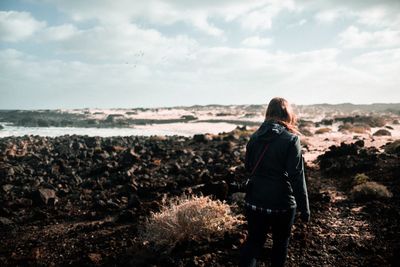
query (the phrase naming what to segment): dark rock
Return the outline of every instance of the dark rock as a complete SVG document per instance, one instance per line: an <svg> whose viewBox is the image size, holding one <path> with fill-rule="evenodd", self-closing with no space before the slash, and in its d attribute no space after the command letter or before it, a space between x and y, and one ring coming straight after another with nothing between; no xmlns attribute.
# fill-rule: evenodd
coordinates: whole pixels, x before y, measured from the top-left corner
<svg viewBox="0 0 400 267"><path fill-rule="evenodd" d="M78 141L72 143L72 148L76 150L81 150L85 148L85 145L82 143Z"/></svg>
<svg viewBox="0 0 400 267"><path fill-rule="evenodd" d="M119 204L111 200L108 200L106 203L107 207L111 209L119 209L121 208Z"/></svg>
<svg viewBox="0 0 400 267"><path fill-rule="evenodd" d="M140 207L141 203L141 202L137 195L135 194L131 194L129 198L128 204L128 208Z"/></svg>
<svg viewBox="0 0 400 267"><path fill-rule="evenodd" d="M197 188L197 189L205 195L210 195L214 196L218 199L222 200L226 200L229 192L229 185L224 181L217 181L219 182L215 182L207 183L202 186Z"/></svg>
<svg viewBox="0 0 400 267"><path fill-rule="evenodd" d="M6 184L2 186L3 191L7 193L11 191L14 186L10 184Z"/></svg>
<svg viewBox="0 0 400 267"><path fill-rule="evenodd" d="M391 136L391 132L388 130L384 129L380 129L376 131L373 135L374 136Z"/></svg>
<svg viewBox="0 0 400 267"><path fill-rule="evenodd" d="M224 142L225 141L235 141L239 140L240 137L238 135L234 134L229 134L223 137Z"/></svg>
<svg viewBox="0 0 400 267"><path fill-rule="evenodd" d="M359 140L354 143L354 144L359 147L361 148L364 147L365 143L363 140Z"/></svg>
<svg viewBox="0 0 400 267"><path fill-rule="evenodd" d="M14 168L10 167L7 172L7 176L14 176L15 174Z"/></svg>
<svg viewBox="0 0 400 267"><path fill-rule="evenodd" d="M92 148L96 147L100 145L100 140L96 137L88 137L85 139L85 143L87 147Z"/></svg>
<svg viewBox="0 0 400 267"><path fill-rule="evenodd" d="M137 217L135 213L131 210L124 210L117 216L116 221L118 223L133 223L137 221Z"/></svg>
<svg viewBox="0 0 400 267"><path fill-rule="evenodd" d="M120 163L125 166L129 166L140 161L140 155L136 154L134 149L130 149L125 152L124 152L122 156L121 161Z"/></svg>
<svg viewBox="0 0 400 267"><path fill-rule="evenodd" d="M193 136L193 140L196 142L207 142L213 139L212 138L210 135L202 134L196 134Z"/></svg>
<svg viewBox="0 0 400 267"><path fill-rule="evenodd" d="M357 116L341 117L337 117L336 116L335 121L340 121L344 123L357 124L364 124L369 126L370 127L383 127L386 123L385 119L379 116L363 116L355 115Z"/></svg>
<svg viewBox="0 0 400 267"><path fill-rule="evenodd" d="M390 142L386 144L385 143L384 149L386 153L391 154L395 154L400 155L400 139L398 140L393 141L395 142Z"/></svg>
<svg viewBox="0 0 400 267"><path fill-rule="evenodd" d="M232 152L234 145L235 144L229 141L225 141L227 142L223 142L217 147L222 151L220 152L227 153Z"/></svg>
<svg viewBox="0 0 400 267"><path fill-rule="evenodd" d="M0 230L10 230L16 227L15 226L15 225L13 221L9 219L4 217L0 217Z"/></svg>
<svg viewBox="0 0 400 267"><path fill-rule="evenodd" d="M58 197L57 199L56 192L52 189L45 188L41 188L33 192L32 197L32 201L37 205L49 205L54 206L58 201Z"/></svg>
<svg viewBox="0 0 400 267"><path fill-rule="evenodd" d="M181 171L182 167L176 162L170 167L169 172L171 174L179 174Z"/></svg>
<svg viewBox="0 0 400 267"><path fill-rule="evenodd" d="M373 168L377 161L377 155L378 151L373 148L362 148L364 142L360 140L355 143L347 144L343 143L339 146L331 146L328 151L318 157L319 164L322 171L329 173L334 173L339 174L345 172L350 172L365 171Z"/></svg>

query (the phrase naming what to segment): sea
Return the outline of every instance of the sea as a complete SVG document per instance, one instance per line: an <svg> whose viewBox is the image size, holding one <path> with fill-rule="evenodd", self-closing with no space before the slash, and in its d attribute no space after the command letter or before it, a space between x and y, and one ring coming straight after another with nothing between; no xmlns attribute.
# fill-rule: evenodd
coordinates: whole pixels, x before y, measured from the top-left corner
<svg viewBox="0 0 400 267"><path fill-rule="evenodd" d="M102 137L121 136L175 136L173 135L190 137L196 134L203 134L207 133L214 134L231 131L236 128L236 125L228 123L222 122L209 123L205 122L197 123L181 123L159 124L145 125L135 126L131 128L95 128L63 127L27 127L17 126L7 123L0 123L5 128L0 130L0 137L19 136L31 135L38 136L56 137L66 135L77 135L98 136Z"/></svg>

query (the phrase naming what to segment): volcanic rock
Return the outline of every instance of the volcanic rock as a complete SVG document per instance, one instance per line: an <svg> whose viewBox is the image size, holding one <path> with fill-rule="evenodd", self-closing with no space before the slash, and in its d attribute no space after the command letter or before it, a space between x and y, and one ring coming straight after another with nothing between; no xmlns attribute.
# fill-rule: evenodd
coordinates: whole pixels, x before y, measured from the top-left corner
<svg viewBox="0 0 400 267"><path fill-rule="evenodd" d="M35 204L40 205L49 205L54 206L58 201L58 197L57 199L56 192L52 189L44 188L40 188L33 192L32 196L32 200Z"/></svg>
<svg viewBox="0 0 400 267"><path fill-rule="evenodd" d="M360 140L355 143L347 144L343 143L339 146L334 145L330 147L328 151L318 157L318 159L321 170L328 173L335 173L337 174L345 172L355 172L368 170L374 167L376 163L377 159L377 152L378 152L376 148L361 148L364 144L364 142Z"/></svg>
<svg viewBox="0 0 400 267"><path fill-rule="evenodd" d="M380 129L376 131L373 135L374 136L391 136L391 132L388 130L384 129Z"/></svg>
<svg viewBox="0 0 400 267"><path fill-rule="evenodd" d="M213 139L212 138L210 135L204 134L196 134L193 136L193 140L196 142L207 142Z"/></svg>
<svg viewBox="0 0 400 267"><path fill-rule="evenodd" d="M220 181L216 182L213 182L204 184L203 186L199 187L199 190L205 195L212 195L221 200L226 200L228 195L229 189L229 185L224 181Z"/></svg>
<svg viewBox="0 0 400 267"><path fill-rule="evenodd" d="M4 217L0 217L0 230L9 230L14 228L15 226L13 221L9 219Z"/></svg>
<svg viewBox="0 0 400 267"><path fill-rule="evenodd" d="M400 139L398 140L393 141L395 142L390 142L385 145L384 148L385 152L389 154L395 154L400 155Z"/></svg>
<svg viewBox="0 0 400 267"><path fill-rule="evenodd" d="M137 217L135 213L131 210L123 210L117 217L115 221L118 223L132 223L136 221L137 219Z"/></svg>
<svg viewBox="0 0 400 267"><path fill-rule="evenodd" d="M130 149L123 153L122 158L120 163L124 166L129 166L140 161L140 155L136 154L134 149Z"/></svg>

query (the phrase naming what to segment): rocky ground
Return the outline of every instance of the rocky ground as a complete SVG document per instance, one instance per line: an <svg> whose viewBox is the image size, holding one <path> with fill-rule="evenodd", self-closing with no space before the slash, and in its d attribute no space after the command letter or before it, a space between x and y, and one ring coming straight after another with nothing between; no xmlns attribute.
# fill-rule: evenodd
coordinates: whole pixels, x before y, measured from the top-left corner
<svg viewBox="0 0 400 267"><path fill-rule="evenodd" d="M193 192L207 194L231 203L235 212L242 212L242 207L234 202L234 188L229 184L243 181L245 177L243 165L244 151L248 136L246 131L237 130L231 133L216 135L197 135L192 138L184 137L128 137L102 138L79 136L66 136L51 138L34 136L0 138L0 266L58 266L62 265L121 266L233 266L238 262L239 248L246 235L246 224L242 225L235 231L221 238L181 243L169 252L156 250L146 243L138 239L138 234L150 212L159 210L163 199ZM311 221L306 227L297 221L294 227L288 258L288 266L396 266L395 252L400 251L400 172L399 149L392 150L388 153L365 147L361 140L354 144L332 147L319 157L319 163L307 166L307 175L312 215ZM390 199L368 199L355 201L350 194L352 180L356 173L365 173L372 180L387 186L393 195ZM267 261L270 256L270 240L261 259Z"/></svg>

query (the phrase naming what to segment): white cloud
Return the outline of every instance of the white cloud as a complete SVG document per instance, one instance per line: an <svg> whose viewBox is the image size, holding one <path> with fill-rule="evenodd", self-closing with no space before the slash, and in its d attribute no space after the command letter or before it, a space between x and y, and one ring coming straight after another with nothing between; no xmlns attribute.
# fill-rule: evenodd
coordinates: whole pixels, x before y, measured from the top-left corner
<svg viewBox="0 0 400 267"><path fill-rule="evenodd" d="M223 30L220 29L211 24L207 21L207 17L200 15L198 15L192 18L192 23L199 29L209 34L210 35L216 36L220 36L223 34Z"/></svg>
<svg viewBox="0 0 400 267"><path fill-rule="evenodd" d="M297 24L297 25L301 26L305 24L306 22L307 24L307 20L306 19L301 19Z"/></svg>
<svg viewBox="0 0 400 267"><path fill-rule="evenodd" d="M136 66L124 62L104 63L65 62L58 60L43 60L30 57L17 51L0 51L0 57L4 63L0 66L0 70L7 79L0 80L0 93L7 88L19 91L29 99L37 99L45 97L51 100L53 107L112 106L159 106L198 103L259 103L270 95L281 95L290 99L297 103L334 102L368 102L372 97L378 101L393 99L393 94L396 90L395 84L399 82L394 70L399 67L399 52L388 54L384 58L398 55L387 64L383 58L379 66L380 70L378 74L374 68L365 64L372 65L381 55L365 55L347 65L338 64L339 49L326 49L297 53L276 52L272 53L263 49L249 48L211 47L198 47L192 51L189 57L179 51L178 45L172 52L171 59L164 62L157 60L159 53L156 45L152 44L147 51L156 54L153 59L149 58ZM146 40L151 40L160 45L179 40L163 40L157 33L141 33L144 35L149 34ZM1 98L0 104L6 107L13 98ZM378 88L389 92L385 95L380 95ZM66 91L70 92L63 99L58 98ZM391 65L389 73L384 73L384 69ZM244 96L243 91L244 87L249 90ZM32 84L38 86L33 91ZM132 32L141 30L131 28ZM189 40L180 40L184 44Z"/></svg>
<svg viewBox="0 0 400 267"><path fill-rule="evenodd" d="M239 20L243 28L254 31L257 30L266 30L271 28L273 20L278 14L284 10L290 10L292 11L297 10L293 1L269 1L261 7L256 8L247 13L242 14Z"/></svg>
<svg viewBox="0 0 400 267"><path fill-rule="evenodd" d="M310 9L315 11L314 18L318 21L324 23L332 23L337 21L346 19L363 26L383 27L398 28L400 24L400 1L345 1L337 2L339 1L320 1L318 2L303 3L306 9Z"/></svg>
<svg viewBox="0 0 400 267"><path fill-rule="evenodd" d="M326 23L331 23L338 19L338 18L343 16L350 12L344 9L330 9L332 10L327 10L319 11L315 16L316 19L321 22Z"/></svg>
<svg viewBox="0 0 400 267"><path fill-rule="evenodd" d="M399 83L399 26L389 20L396 17L395 12L389 12L389 6L375 9L362 5L358 9L350 5L315 2L264 0L181 1L177 0L165 1L154 0L142 1L122 0L118 1L94 0L84 1L40 0L57 8L67 14L65 24L46 26L46 22L39 22L26 12L14 12L14 17L34 28L24 33L9 32L0 36L3 41L25 40L29 45L25 54L14 49L0 51L0 72L3 76L0 80L0 106L10 105L16 98L14 92L19 92L23 99L50 99L55 107L72 105L76 107L102 105L159 106L198 103L259 103L269 94L285 96L297 103L330 102L367 102L371 99L393 99ZM327 30L334 37L338 28L342 27L346 22L348 27L337 37L336 48L323 49L330 46L319 37L319 32ZM311 46L309 37L302 39L300 33L287 36L295 30L284 31L293 26L300 30L315 32ZM366 53L351 60L359 51L345 51L342 56L340 48L365 48ZM379 95L379 90L387 90L386 96ZM344 24L325 25L339 20ZM43 57L41 53L48 48L50 53ZM242 46L238 48L236 41L243 36L248 37L238 40ZM273 29L278 18L280 28ZM302 51L306 47L314 47L311 51ZM316 26L315 21L324 22ZM55 59L61 55L63 60ZM272 44L271 49L264 49ZM37 51L35 46L42 46Z"/></svg>
<svg viewBox="0 0 400 267"><path fill-rule="evenodd" d="M346 30L339 34L339 42L343 47L350 48L362 48L371 47L369 48L378 47L389 47L400 46L400 31L398 31L387 29L379 31L370 32L366 31L362 31L358 28L354 26L349 26Z"/></svg>
<svg viewBox="0 0 400 267"><path fill-rule="evenodd" d="M223 36L223 29L210 22L213 19L221 19L228 22L237 21L244 29L253 30L263 30L271 28L273 19L283 10L288 10L293 11L297 9L293 0L252 0L248 1L238 0L212 1L163 1L159 0L137 1L122 0L116 1L103 0L91 1L43 0L35 0L54 5L55 7L68 14L74 21L82 21L95 18L103 24L127 23L133 20L139 20L144 18L152 23L160 25L170 25L177 22L183 22L189 25L193 26L207 34L214 36Z"/></svg>
<svg viewBox="0 0 400 267"><path fill-rule="evenodd" d="M37 20L32 17L30 13L26 12L8 11L0 11L0 40L8 42L17 42L25 39L31 36L36 32L40 30L46 26L46 23Z"/></svg>
<svg viewBox="0 0 400 267"><path fill-rule="evenodd" d="M42 30L38 38L39 39L43 41L63 41L71 38L76 35L80 32L74 25L70 24L62 24L64 25L54 26L48 27Z"/></svg>
<svg viewBox="0 0 400 267"><path fill-rule="evenodd" d="M270 45L272 43L272 39L270 38L262 38L259 36L253 36L245 39L241 42L243 45L251 47L262 47Z"/></svg>
<svg viewBox="0 0 400 267"><path fill-rule="evenodd" d="M386 6L373 6L375 7L370 7L362 10L356 13L357 21L360 24L370 26L372 26L398 28L400 24L400 9L392 9Z"/></svg>
<svg viewBox="0 0 400 267"><path fill-rule="evenodd" d="M339 11L337 10L326 10L328 11L324 11L318 12L315 16L315 18L319 21L323 22L327 22L329 23L335 20L339 17Z"/></svg>
<svg viewBox="0 0 400 267"><path fill-rule="evenodd" d="M299 27L305 25L307 23L307 19L302 19L300 20L295 22L287 25L287 28Z"/></svg>
<svg viewBox="0 0 400 267"><path fill-rule="evenodd" d="M193 52L198 48L198 44L195 40L183 35L171 37L166 37L158 31L153 29L143 29L132 23L121 23L117 25L101 25L84 30L77 31L66 27L69 38L63 40L57 48L57 52L73 55L81 60L92 62L126 63L138 66L149 65L167 65L171 62L186 60L192 57ZM65 38L65 35L60 36Z"/></svg>
<svg viewBox="0 0 400 267"><path fill-rule="evenodd" d="M386 49L384 50L365 53L357 57L352 60L352 64L358 68L367 69L375 76L377 80L381 80L387 82L394 79L397 80L397 87L400 82L400 76L398 75L400 68L400 48L396 48L394 49Z"/></svg>

